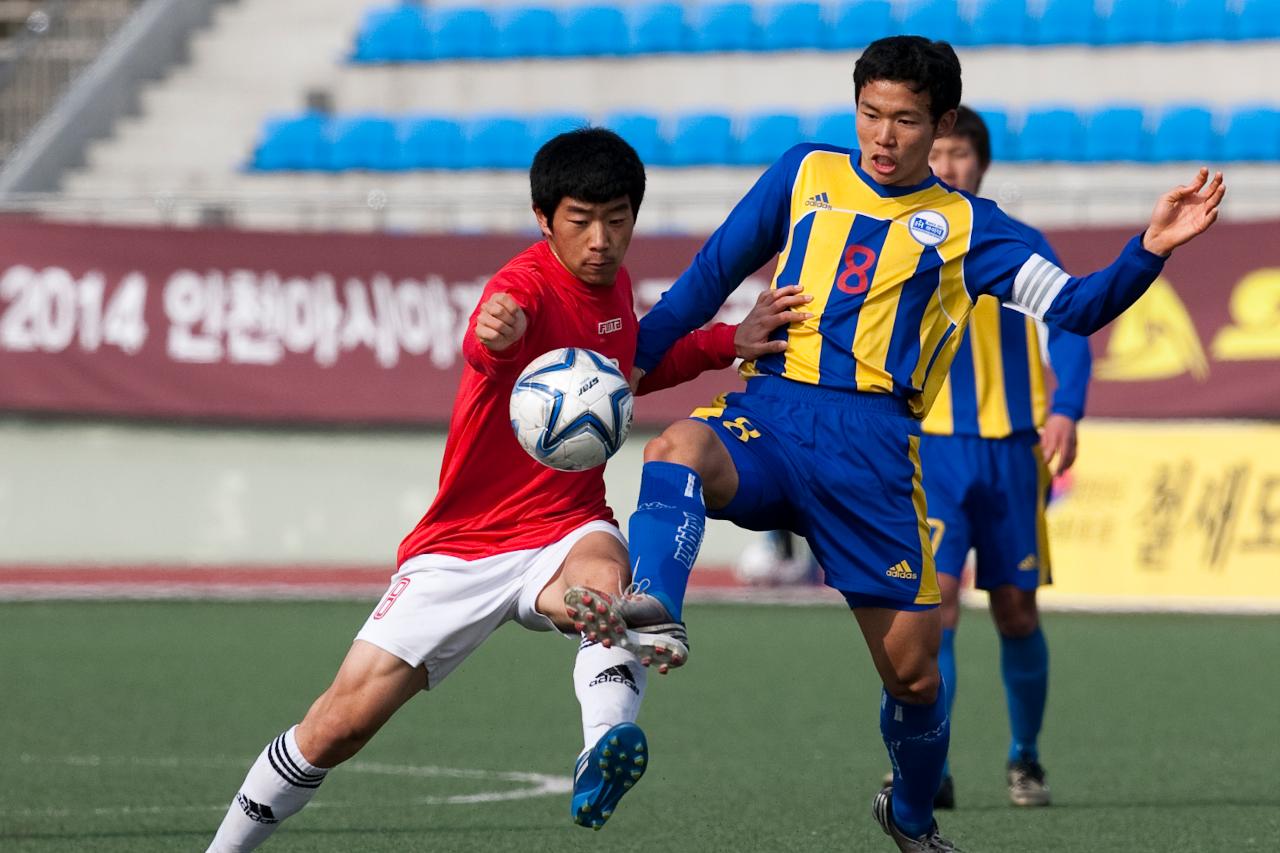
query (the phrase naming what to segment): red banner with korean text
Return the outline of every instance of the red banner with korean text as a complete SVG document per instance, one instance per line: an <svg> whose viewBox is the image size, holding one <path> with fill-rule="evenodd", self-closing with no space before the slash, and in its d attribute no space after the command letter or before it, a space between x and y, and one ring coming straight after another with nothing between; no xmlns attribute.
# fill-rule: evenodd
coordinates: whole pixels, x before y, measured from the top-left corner
<svg viewBox="0 0 1280 853"><path fill-rule="evenodd" d="M121 228L0 220L0 410L223 421L394 424L445 423L461 370L460 344L467 319L488 276L535 238L517 236L320 234ZM1090 416L1280 418L1280 225L1219 223L1209 236L1179 251L1156 286L1131 312L1095 337L1096 379L1090 394ZM642 314L689 262L702 240L682 237L636 237L627 256ZM720 371L637 402L636 421L656 426L742 384L732 371ZM1130 230L1076 230L1048 235L1072 273L1108 263L1130 235ZM718 319L735 321L744 315L771 271L766 267L735 292Z"/></svg>

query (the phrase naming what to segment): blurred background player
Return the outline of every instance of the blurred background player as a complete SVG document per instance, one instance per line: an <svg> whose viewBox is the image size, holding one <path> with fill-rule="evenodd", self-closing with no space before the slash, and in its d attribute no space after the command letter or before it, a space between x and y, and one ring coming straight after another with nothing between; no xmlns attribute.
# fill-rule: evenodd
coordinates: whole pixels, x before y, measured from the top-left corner
<svg viewBox="0 0 1280 853"><path fill-rule="evenodd" d="M401 545L391 587L359 632L332 685L313 704L302 721L272 740L251 768L209 848L216 853L254 849L311 799L331 768L355 755L402 704L422 690L434 689L499 626L513 620L532 630L578 634L563 602L571 586L603 593L620 589L630 578L625 542L605 501L603 466L587 472L561 472L537 463L518 446L509 424L508 403L514 379L528 362L546 351L565 346L590 347L631 370L637 331L630 276L622 265L645 189L645 170L634 150L612 131L592 127L556 136L540 149L529 172L533 207L543 238L513 259L488 282L463 344L467 365L453 410L437 499ZM645 689L645 672L631 652L589 630L582 639L573 672L586 744L576 763L571 815L578 824L599 829L647 766L645 734L634 724ZM736 334L754 333L757 343L739 350L750 358L779 346L765 340L773 327L792 316L784 309L800 297L765 295L741 327L720 325L685 337L639 390L642 394L733 362Z"/></svg>
<svg viewBox="0 0 1280 853"><path fill-rule="evenodd" d="M959 619L959 589L969 549L976 550L975 587L989 592L991 614L1000 638L1001 667L1012 733L1007 761L1009 796L1016 805L1049 805L1050 795L1037 747L1048 688L1048 648L1038 620L1036 589L1052 580L1045 511L1051 472L1055 476L1071 468L1076 456L1076 422L1083 416L1092 360L1086 338L1051 327L1046 330L1030 317L1001 307L994 298L980 297L974 306L969 325L944 384L923 424L920 454L942 605L942 640L938 661L950 703L954 704L957 688L954 642ZM929 164L937 178L962 191L977 194L991 161L990 137L979 114L962 105L952 132L934 142ZM1042 233L1023 225L1028 243L1054 264L1060 263ZM954 782L947 767L935 806L954 808ZM1042 355L1046 351L1057 382L1051 407L1047 407Z"/></svg>
<svg viewBox="0 0 1280 853"><path fill-rule="evenodd" d="M855 614L883 684L881 730L893 767L893 783L876 794L872 814L901 851L955 850L940 833L932 811L947 751L949 718L937 661L941 630L938 592L920 475L919 424L941 385L976 297L990 294L1036 318L1086 334L1097 330L1128 308L1154 281L1170 251L1211 226L1224 192L1220 173L1210 183L1207 170L1159 199L1146 231L1130 240L1112 266L1084 278L1071 277L1027 242L1025 232L990 202L950 190L930 174L929 156L934 140L951 132L961 96L960 64L949 43L897 35L871 43L853 70L859 152L818 143L794 146L759 179L643 322L635 366L646 371L682 335L708 321L745 276L779 253L773 286L800 284L811 297L812 318L780 330L788 349L747 366L747 392L729 395L723 408L676 423L647 445L638 508L630 520L632 571L648 592L626 598L614 609L630 626L625 640L642 658L674 664L688 655L681 606L708 515L754 529L786 527L806 536L829 584L843 594Z"/></svg>

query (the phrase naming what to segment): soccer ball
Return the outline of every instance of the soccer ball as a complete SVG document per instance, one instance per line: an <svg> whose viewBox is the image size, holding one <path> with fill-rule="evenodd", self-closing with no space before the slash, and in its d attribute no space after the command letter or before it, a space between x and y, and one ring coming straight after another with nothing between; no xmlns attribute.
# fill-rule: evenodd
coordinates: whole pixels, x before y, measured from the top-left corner
<svg viewBox="0 0 1280 853"><path fill-rule="evenodd" d="M632 420L633 400L628 382L614 362L591 350L580 348L560 348L533 359L516 380L510 400L510 418L517 440L534 459L557 470L580 471L601 465L616 452L628 436Z"/></svg>

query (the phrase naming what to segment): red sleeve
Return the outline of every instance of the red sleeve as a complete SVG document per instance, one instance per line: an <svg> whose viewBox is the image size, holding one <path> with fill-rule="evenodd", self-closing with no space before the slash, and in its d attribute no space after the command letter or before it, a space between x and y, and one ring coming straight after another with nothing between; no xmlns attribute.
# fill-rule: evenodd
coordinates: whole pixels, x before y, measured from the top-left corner
<svg viewBox="0 0 1280 853"><path fill-rule="evenodd" d="M719 323L705 329L696 330L677 340L654 369L643 376L636 394L642 395L674 386L693 379L705 371L720 369L730 366L737 357L733 338L738 326Z"/></svg>
<svg viewBox="0 0 1280 853"><path fill-rule="evenodd" d="M536 314L536 301L533 297L533 287L512 271L504 271L489 281L469 319L462 345L463 356L468 364L482 374L492 378L511 370L523 368L532 358L526 351ZM506 349L499 351L491 350L478 340L475 334L476 322L480 304L496 293L506 293L512 296L525 313L527 322L526 334Z"/></svg>

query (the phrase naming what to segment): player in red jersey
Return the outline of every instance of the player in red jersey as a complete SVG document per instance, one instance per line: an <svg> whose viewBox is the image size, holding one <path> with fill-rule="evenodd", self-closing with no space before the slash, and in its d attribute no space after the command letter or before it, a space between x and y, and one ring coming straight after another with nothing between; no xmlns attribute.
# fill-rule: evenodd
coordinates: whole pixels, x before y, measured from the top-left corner
<svg viewBox="0 0 1280 853"><path fill-rule="evenodd" d="M520 449L509 424L508 401L516 376L532 358L558 347L587 347L616 360L625 376L632 372L637 333L630 278L622 264L646 184L643 166L632 148L610 131L592 128L560 135L540 148L530 172L533 207L544 238L509 262L489 281L464 338L465 370L451 418L437 499L401 545L390 588L361 629L330 687L314 703L302 721L270 742L251 768L208 850L223 853L255 849L285 819L306 805L330 769L357 753L402 704L422 690L433 689L498 627L512 619L533 630L557 630L579 637L564 597L572 587L605 597L631 581L627 549L604 497L603 466L586 472L560 472L541 465ZM577 760L571 814L576 823L598 829L647 766L645 735L634 723L645 687L645 671L633 654L593 632L582 638L572 677L581 707L585 747ZM767 339L773 329L809 315L792 310L808 300L794 288L763 294L743 324L694 332L680 341L638 389L638 394L667 387L733 361L781 351L787 344Z"/></svg>

